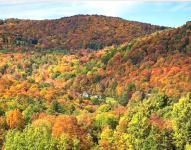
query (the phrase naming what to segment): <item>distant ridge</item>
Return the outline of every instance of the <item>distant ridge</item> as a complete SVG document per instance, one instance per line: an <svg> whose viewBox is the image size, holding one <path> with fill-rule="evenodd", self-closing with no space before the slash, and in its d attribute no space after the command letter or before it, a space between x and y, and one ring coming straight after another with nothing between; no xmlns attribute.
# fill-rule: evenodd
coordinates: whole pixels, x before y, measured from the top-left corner
<svg viewBox="0 0 191 150"><path fill-rule="evenodd" d="M149 34L158 30L162 30L167 27L154 25L133 21L129 21L116 17L109 17L97 15L76 15L71 17L64 17L59 19L47 20L33 20L15 19L13 18L9 19L1 20L0 25L0 40L2 47L11 48L21 46L27 49L33 47L43 49L58 48L70 50L75 49L100 49L106 46L110 46L113 44L121 44L129 41L135 38Z"/></svg>

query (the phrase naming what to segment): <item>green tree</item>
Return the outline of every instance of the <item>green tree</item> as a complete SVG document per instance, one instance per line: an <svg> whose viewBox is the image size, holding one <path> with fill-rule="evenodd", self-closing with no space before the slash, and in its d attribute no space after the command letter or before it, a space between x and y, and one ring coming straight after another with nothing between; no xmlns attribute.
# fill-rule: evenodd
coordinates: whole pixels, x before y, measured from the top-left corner
<svg viewBox="0 0 191 150"><path fill-rule="evenodd" d="M15 129L13 130L8 130L8 131L5 136L5 143L4 141L5 150L57 150L56 143L57 145L57 141L47 130L43 129L36 128L32 128L29 126L27 126L22 132Z"/></svg>
<svg viewBox="0 0 191 150"><path fill-rule="evenodd" d="M50 106L50 109L54 111L54 112L58 112L60 108L60 103L56 100L52 101L52 102Z"/></svg>
<svg viewBox="0 0 191 150"><path fill-rule="evenodd" d="M136 149L143 149L145 144L145 140L148 136L150 131L150 124L147 118L147 116L146 118L142 112L139 112L135 114L130 122L129 121L127 132L129 133L131 140L129 141L132 141L131 145Z"/></svg>
<svg viewBox="0 0 191 150"><path fill-rule="evenodd" d="M118 119L115 115L106 113L102 113L102 114L97 115L94 121L95 126L100 129L101 129L105 126L103 125L109 125L107 126L111 127L111 129L115 129L117 124L118 124Z"/></svg>
<svg viewBox="0 0 191 150"><path fill-rule="evenodd" d="M166 96L163 92L163 94L160 94L156 96L156 106L159 110L160 109L167 106L169 104L169 100L167 96L167 94Z"/></svg>
<svg viewBox="0 0 191 150"><path fill-rule="evenodd" d="M60 138L58 146L58 150L79 150L80 148L80 141L78 139L74 138L70 138L68 137L64 134L62 134Z"/></svg>
<svg viewBox="0 0 191 150"><path fill-rule="evenodd" d="M174 142L177 148L178 147L180 149L184 149L186 145L191 145L191 117L190 119L191 113L191 96L189 92L186 97L181 98L178 103L174 104L173 111L173 121L174 139L175 140Z"/></svg>
<svg viewBox="0 0 191 150"><path fill-rule="evenodd" d="M106 105L101 105L98 109L99 112L109 112L111 109L111 104L104 104Z"/></svg>
<svg viewBox="0 0 191 150"><path fill-rule="evenodd" d="M36 112L38 112L38 110L35 106L31 104L31 105L28 106L22 113L24 117L26 123L29 123L32 115Z"/></svg>

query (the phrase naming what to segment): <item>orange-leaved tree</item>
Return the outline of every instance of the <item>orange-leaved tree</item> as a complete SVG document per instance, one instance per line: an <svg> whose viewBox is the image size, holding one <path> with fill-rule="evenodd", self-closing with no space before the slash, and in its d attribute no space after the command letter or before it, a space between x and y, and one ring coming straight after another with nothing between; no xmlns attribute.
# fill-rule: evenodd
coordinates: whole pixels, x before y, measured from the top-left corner
<svg viewBox="0 0 191 150"><path fill-rule="evenodd" d="M15 128L20 130L24 128L24 121L25 123L24 117L21 112L17 109L9 111L8 115L6 117L6 121L7 125L12 129L16 129Z"/></svg>
<svg viewBox="0 0 191 150"><path fill-rule="evenodd" d="M53 134L54 134L59 140L61 136L64 135L68 138L72 140L69 141L71 141L70 145L71 145L75 144L72 142L74 138L75 139L79 140L80 144L80 148L83 149L90 149L93 144L92 141L91 137L88 137L91 135L86 134L83 128L78 125L78 122L75 116L70 116L62 115L57 118L55 123L52 129Z"/></svg>

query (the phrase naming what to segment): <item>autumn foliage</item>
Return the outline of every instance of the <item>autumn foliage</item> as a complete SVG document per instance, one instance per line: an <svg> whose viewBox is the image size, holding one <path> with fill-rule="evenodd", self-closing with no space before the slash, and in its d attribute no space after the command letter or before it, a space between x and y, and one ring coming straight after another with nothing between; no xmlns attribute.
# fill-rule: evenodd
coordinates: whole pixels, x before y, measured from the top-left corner
<svg viewBox="0 0 191 150"><path fill-rule="evenodd" d="M111 150L140 149L190 149L191 145L190 124L191 97L189 92L191 91L191 23L189 22L178 28L168 28L142 23L123 20L119 18L94 15L76 15L78 16L69 17L53 20L31 20L9 19L4 20L7 24L0 24L0 142L0 146L10 150L19 149L30 149L31 146L35 149L69 150L74 149L80 150L99 149Z"/></svg>
<svg viewBox="0 0 191 150"><path fill-rule="evenodd" d="M8 47L18 49L22 48L27 49L31 48L50 49L64 49L68 50L81 49L100 49L106 46L110 46L113 44L121 44L143 35L149 34L157 30L165 29L165 27L156 26L149 24L132 21L123 20L123 19L115 17L110 17L94 15L77 15L70 17L66 17L54 20L42 20L44 21L13 19L15 18L4 20L7 25L0 25L0 40L3 47Z"/></svg>
<svg viewBox="0 0 191 150"><path fill-rule="evenodd" d="M20 129L20 130L24 128L24 118L21 112L17 109L9 111L7 116L6 117L6 121L8 126L12 129Z"/></svg>

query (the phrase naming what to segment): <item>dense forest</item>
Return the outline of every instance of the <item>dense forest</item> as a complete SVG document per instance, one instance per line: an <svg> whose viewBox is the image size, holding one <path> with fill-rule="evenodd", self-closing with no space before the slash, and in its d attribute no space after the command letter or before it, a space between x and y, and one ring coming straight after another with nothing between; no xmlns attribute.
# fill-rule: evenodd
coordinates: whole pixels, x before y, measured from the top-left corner
<svg viewBox="0 0 191 150"><path fill-rule="evenodd" d="M76 15L78 16L69 17L53 20L28 20L12 19L0 20L0 40L3 44L3 47L6 47L10 49L15 49L15 47L20 47L17 49L27 49L32 46L38 49L63 49L67 50L90 49L101 49L106 46L110 46L113 44L121 44L143 35L149 34L153 32L159 30L167 28L165 27L156 26L149 24L124 20L120 18L94 15Z"/></svg>
<svg viewBox="0 0 191 150"><path fill-rule="evenodd" d="M191 76L191 22L188 22L184 25L178 28L168 28L137 22L127 21L119 18L94 15L79 15L55 20L43 20L39 21L31 20L9 19L0 21L0 145L2 150L124 150L191 150Z"/></svg>

